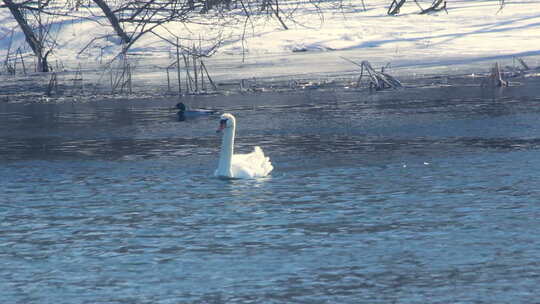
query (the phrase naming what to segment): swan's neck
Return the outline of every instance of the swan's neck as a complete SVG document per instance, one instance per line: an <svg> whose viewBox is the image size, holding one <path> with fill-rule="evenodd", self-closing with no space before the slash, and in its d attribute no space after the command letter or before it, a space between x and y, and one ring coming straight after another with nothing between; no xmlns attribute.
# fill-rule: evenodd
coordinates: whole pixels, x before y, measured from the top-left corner
<svg viewBox="0 0 540 304"><path fill-rule="evenodd" d="M232 177L232 169L231 171L232 158L234 150L235 125L232 126L232 127L225 129L223 134L219 162L217 172L217 176Z"/></svg>

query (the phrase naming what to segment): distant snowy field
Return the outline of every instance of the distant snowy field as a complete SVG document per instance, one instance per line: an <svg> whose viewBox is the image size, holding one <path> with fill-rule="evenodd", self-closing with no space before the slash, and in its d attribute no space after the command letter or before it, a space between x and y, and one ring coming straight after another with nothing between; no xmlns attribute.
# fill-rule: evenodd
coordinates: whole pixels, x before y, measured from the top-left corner
<svg viewBox="0 0 540 304"><path fill-rule="evenodd" d="M186 39L180 43L192 44L191 39L212 39L221 33L223 43L212 59L216 68L225 63L241 69L253 68L247 74L254 77L287 75L307 73L339 73L354 68L339 56L343 56L355 60L370 60L376 65L389 64L396 68L433 67L441 66L448 67L505 60L511 60L514 56L523 57L534 66L539 65L540 49L540 0L506 0L506 4L501 11L498 0L486 1L448 1L447 10L427 15L420 15L418 6L411 0L406 3L398 16L387 16L389 0L365 0L365 11L360 1L325 2L316 7L307 3L289 3L282 7L286 13L294 11L294 20L287 18L283 19L290 29L284 30L276 19L265 17L252 19L246 26L240 21L230 23L224 30L216 26L191 25L171 24L168 31L163 30L159 35L167 37L171 32ZM61 61L66 66L80 62L96 62L100 56L111 58L119 51L114 39L104 39L97 41L80 54L82 49L95 37L113 33L110 28L86 19L61 19L57 28L58 46L55 50L53 60ZM174 50L170 44L151 34L147 34L131 48L131 52L156 62L169 58ZM3 61L10 43L11 30L16 29L11 47L12 51L22 46L28 52L24 39L7 9L0 9L0 57ZM432 1L419 1L425 9ZM305 50L301 53L293 53L293 50ZM223 74L231 73L223 70Z"/></svg>

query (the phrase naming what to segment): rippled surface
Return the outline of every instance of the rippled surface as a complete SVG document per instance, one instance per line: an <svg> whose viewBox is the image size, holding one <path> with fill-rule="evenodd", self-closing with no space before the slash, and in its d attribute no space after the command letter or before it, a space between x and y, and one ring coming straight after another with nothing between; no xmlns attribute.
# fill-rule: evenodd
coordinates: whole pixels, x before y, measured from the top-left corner
<svg viewBox="0 0 540 304"><path fill-rule="evenodd" d="M259 144L276 165L271 178L227 181L212 178L220 142L215 133L217 117L176 122L171 100L96 101L88 103L37 104L0 104L0 289L5 303L461 303L536 302L537 283L540 278L540 238L537 232L540 215L539 98L523 87L485 93L478 88L425 89L365 96L352 92L327 92L311 91L281 95L272 94L201 98L188 101L194 105L212 107L236 113L238 124L237 150L244 152Z"/></svg>

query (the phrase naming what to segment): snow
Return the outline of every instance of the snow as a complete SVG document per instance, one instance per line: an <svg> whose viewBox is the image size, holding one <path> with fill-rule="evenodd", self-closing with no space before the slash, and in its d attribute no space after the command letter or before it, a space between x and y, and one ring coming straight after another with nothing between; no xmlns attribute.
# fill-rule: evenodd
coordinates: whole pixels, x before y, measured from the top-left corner
<svg viewBox="0 0 540 304"><path fill-rule="evenodd" d="M358 61L369 60L376 66L386 65L409 72L413 69L430 68L460 69L466 66L512 60L513 56L522 57L533 66L537 66L540 55L540 0L506 1L504 8L500 10L500 1L448 1L447 10L431 14L420 15L418 7L411 1L407 2L398 16L387 16L389 0L365 0L366 10L361 5L361 1L351 2L321 2L318 8L306 3L292 2L282 2L283 15L294 10L295 19L284 18L289 30L284 30L276 19L267 17L253 18L245 24L241 18L231 18L224 27L195 24L187 26L180 24L170 24L167 30L157 30L160 35L172 40L171 32L182 37L181 43L189 45L200 39L212 40L219 36L224 37L224 42L212 59L208 67L225 78L231 77L231 68L245 76L264 77L312 73L327 74L346 72L355 68L339 57L342 56ZM113 38L112 29L86 19L64 20L58 28L58 46L54 52L55 59L64 62L64 66L75 65L79 62L97 62L102 57L113 58L120 48L115 39L100 39L80 54L92 39L109 34ZM145 56L157 64L167 61L174 50L170 44L151 34L147 34L133 45L131 51ZM17 28L7 9L0 9L0 58L6 58L12 28ZM16 33L11 50L22 47L29 51L22 34ZM426 9L431 1L419 1ZM245 33L245 40L240 39ZM292 53L299 50L306 52Z"/></svg>

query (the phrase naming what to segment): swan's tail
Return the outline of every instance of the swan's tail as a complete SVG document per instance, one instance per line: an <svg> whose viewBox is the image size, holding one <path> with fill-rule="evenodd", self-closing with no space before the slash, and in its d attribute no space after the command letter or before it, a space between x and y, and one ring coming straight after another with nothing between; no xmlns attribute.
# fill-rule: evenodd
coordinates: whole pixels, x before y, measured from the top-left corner
<svg viewBox="0 0 540 304"><path fill-rule="evenodd" d="M265 156L263 151L262 150L259 146L255 146L254 149L254 153L260 161L259 162L261 170L262 176L266 176L267 175L273 170L273 166L270 160L270 158Z"/></svg>

